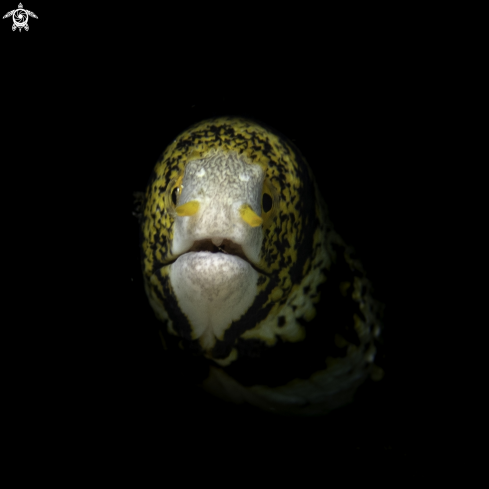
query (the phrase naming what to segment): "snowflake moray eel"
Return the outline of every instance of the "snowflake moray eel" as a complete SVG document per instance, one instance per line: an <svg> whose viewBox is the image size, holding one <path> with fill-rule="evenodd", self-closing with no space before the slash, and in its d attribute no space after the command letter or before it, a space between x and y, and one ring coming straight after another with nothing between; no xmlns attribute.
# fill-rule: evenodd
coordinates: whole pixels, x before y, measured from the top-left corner
<svg viewBox="0 0 489 489"><path fill-rule="evenodd" d="M182 133L168 146L155 166L145 193L140 195L140 233L142 268L146 293L160 322L163 345L191 358L199 358L201 386L222 399L238 403L246 402L270 412L304 415L322 414L350 402L357 388L369 377L378 380L384 372L373 363L381 327L383 305L372 297L372 287L360 263L332 226L311 169L295 145L276 131L258 122L238 117L218 117L195 124Z"/></svg>

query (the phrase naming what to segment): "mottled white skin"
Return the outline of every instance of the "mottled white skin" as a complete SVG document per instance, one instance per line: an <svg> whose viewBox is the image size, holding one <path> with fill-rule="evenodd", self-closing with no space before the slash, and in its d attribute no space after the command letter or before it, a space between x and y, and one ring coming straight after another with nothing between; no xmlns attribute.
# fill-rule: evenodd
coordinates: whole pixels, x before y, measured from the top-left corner
<svg viewBox="0 0 489 489"><path fill-rule="evenodd" d="M192 216L176 216L172 248L172 254L181 256L170 266L169 277L181 310L187 317L192 326L192 339L199 339L202 347L209 354L218 339L223 339L224 332L233 321L237 320L249 309L256 297L258 273L248 262L237 256L224 253L198 252L188 252L196 241L211 240L216 247L226 239L241 247L246 259L255 264L259 263L263 234L261 226L252 227L243 220L239 211L243 204L249 205L257 215L261 215L261 203L264 175L263 169L259 165L246 163L234 153L223 153L219 151L204 159L191 161L187 164L177 205L179 206L191 201L198 201L199 210Z"/></svg>
<svg viewBox="0 0 489 489"><path fill-rule="evenodd" d="M193 252L182 255L170 267L170 280L181 310L188 318L192 325L193 339L200 338L200 343L205 351L210 351L216 342L216 338L223 339L224 332L232 321L238 320L243 313L247 311L255 299L257 291L258 272L253 269L250 264L238 257L222 253L200 252Z"/></svg>
<svg viewBox="0 0 489 489"><path fill-rule="evenodd" d="M264 173L259 165L246 163L234 153L225 154L217 152L208 158L192 161L187 164L182 184L183 188L178 201L179 206L191 201L199 201L199 210L195 215L176 218L172 246L172 254L178 255L189 250L195 241L212 238L217 240L226 238L241 246L248 260L256 264L259 260L263 234L260 226L252 228L240 216L239 209L244 204L248 204L259 217L261 213L261 203Z"/></svg>

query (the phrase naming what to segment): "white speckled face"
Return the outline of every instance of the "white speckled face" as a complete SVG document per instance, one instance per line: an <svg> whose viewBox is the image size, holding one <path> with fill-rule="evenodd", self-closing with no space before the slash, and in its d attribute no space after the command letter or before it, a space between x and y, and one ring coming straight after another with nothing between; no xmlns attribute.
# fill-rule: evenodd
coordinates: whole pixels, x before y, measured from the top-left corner
<svg viewBox="0 0 489 489"><path fill-rule="evenodd" d="M170 267L169 277L180 308L192 323L192 338L198 339L204 351L210 351L218 339L223 339L224 332L232 322L238 320L254 301L257 293L258 272L242 257L226 253L213 253L200 250L194 251L196 242L210 241L219 248L225 240L241 247L246 259L255 264L259 261L263 235L261 227L252 227L243 220L239 211L243 204L249 205L257 215L261 214L261 201L264 172L258 165L248 163L234 153L215 152L211 157L188 162L182 182L182 191L178 201L179 206L192 202L198 202L198 210L194 215L176 217L172 251L176 255L181 255Z"/></svg>
<svg viewBox="0 0 489 489"><path fill-rule="evenodd" d="M195 241L206 239L227 239L241 246L247 258L255 265L259 261L263 235L261 227L251 227L240 217L239 210L243 204L248 204L258 216L261 215L261 201L264 173L259 165L247 163L233 153L216 152L209 158L188 162L182 184L183 189L177 204L182 205L191 201L199 202L199 211L191 216L177 217L172 246L172 254L178 255L190 249Z"/></svg>

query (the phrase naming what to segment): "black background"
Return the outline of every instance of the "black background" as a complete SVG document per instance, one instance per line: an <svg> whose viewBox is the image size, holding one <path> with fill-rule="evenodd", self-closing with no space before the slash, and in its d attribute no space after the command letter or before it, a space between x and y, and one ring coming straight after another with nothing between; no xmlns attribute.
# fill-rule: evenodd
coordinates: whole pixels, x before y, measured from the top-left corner
<svg viewBox="0 0 489 489"><path fill-rule="evenodd" d="M422 169L430 160L423 145L430 132L431 107L426 101L431 89L422 60L413 58L407 43L379 43L373 38L336 37L321 31L298 47L284 32L252 44L235 46L226 41L195 42L190 49L160 26L134 25L128 14L112 17L112 25L127 25L107 36L92 22L74 24L71 30L30 6L40 19L31 20L29 33L2 29L8 50L30 60L19 68L10 56L4 108L10 119L4 131L4 155L9 157L4 198L7 255L11 257L13 299L20 299L10 331L16 337L8 375L20 411L35 401L37 407L29 414L37 426L47 415L53 425L66 427L67 439L83 435L111 447L155 442L194 443L209 440L236 448L247 439L276 451L300 446L305 453L317 451L317 439L326 447L407 451L419 415L415 355L418 336L414 310L426 288L413 270L420 245L417 198L423 190ZM205 395L185 391L180 384L179 372L169 371L157 333L157 323L145 296L140 269L138 226L133 214L133 191L142 191L160 154L176 135L197 121L219 115L250 116L277 129L295 143L312 167L336 229L356 249L374 285L377 297L386 304L384 344L378 358L386 373L384 380L361 387L354 403L323 418L295 419L271 416L244 406L228 406ZM230 50L229 56L218 51L222 44Z"/></svg>

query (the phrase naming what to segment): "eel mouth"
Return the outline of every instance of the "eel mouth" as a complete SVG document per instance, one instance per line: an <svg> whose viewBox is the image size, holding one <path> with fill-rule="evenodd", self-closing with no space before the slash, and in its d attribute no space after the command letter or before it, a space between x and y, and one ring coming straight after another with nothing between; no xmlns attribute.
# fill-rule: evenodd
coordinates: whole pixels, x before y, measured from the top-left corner
<svg viewBox="0 0 489 489"><path fill-rule="evenodd" d="M226 238L209 238L195 241L191 247L184 253L180 257L187 253L203 252L222 253L237 257L248 263L254 270L261 274L265 273L248 259L242 248L242 246Z"/></svg>

